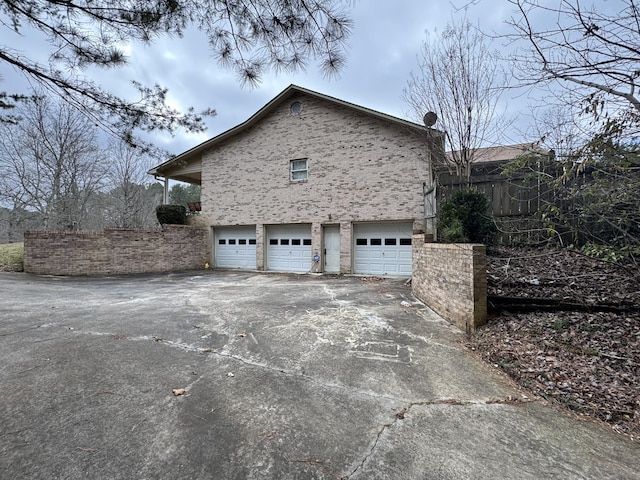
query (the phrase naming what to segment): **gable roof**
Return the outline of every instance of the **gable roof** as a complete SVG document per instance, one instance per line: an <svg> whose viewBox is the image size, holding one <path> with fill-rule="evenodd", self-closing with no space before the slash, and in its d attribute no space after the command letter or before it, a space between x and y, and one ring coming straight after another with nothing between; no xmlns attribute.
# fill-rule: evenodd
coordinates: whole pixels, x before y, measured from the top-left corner
<svg viewBox="0 0 640 480"><path fill-rule="evenodd" d="M188 150L149 170L148 174L159 176L166 176L169 171L181 165L192 164L191 172L196 167L202 153L220 143L248 129L257 123L272 111L275 107L288 98L296 94L304 94L364 113L395 124L412 129L419 132L425 132L430 131L433 136L443 136L442 132L428 127L345 101L292 84L284 90L244 122ZM184 172L183 181L189 182L189 172ZM179 175L170 177L180 181ZM192 175L191 181L196 178Z"/></svg>

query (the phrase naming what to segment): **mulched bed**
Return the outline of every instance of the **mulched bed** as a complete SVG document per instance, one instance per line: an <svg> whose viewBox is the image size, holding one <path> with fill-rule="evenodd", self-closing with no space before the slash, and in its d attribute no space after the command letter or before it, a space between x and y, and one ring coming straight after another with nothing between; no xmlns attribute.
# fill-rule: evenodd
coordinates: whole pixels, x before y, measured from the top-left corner
<svg viewBox="0 0 640 480"><path fill-rule="evenodd" d="M622 266L604 262L565 249L497 248L488 253L488 296L522 297L560 300L564 303L581 305L581 311L566 310L517 312L506 306L491 314L488 323L469 339L467 345L481 355L483 359L501 368L521 386L532 393L579 414L595 418L610 424L613 429L640 443L640 280L637 265Z"/></svg>

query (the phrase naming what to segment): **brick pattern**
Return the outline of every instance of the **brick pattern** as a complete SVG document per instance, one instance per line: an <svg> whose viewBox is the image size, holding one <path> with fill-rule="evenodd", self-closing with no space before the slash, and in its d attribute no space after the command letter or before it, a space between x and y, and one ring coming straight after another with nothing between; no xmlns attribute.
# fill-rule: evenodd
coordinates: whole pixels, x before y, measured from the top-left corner
<svg viewBox="0 0 640 480"><path fill-rule="evenodd" d="M262 229L264 225L291 224L311 224L313 229L312 252L322 252L321 225L341 224L341 273L351 273L351 226L354 222L413 221L416 230L424 227L423 183L427 177L429 152L423 133L361 112L301 93L286 100L258 123L202 154L202 221L211 226L256 225L257 237L257 268L264 268ZM289 176L289 161L304 158L308 159L308 180L300 182L291 182ZM293 101L300 101L304 107L300 115L292 115L288 108Z"/></svg>
<svg viewBox="0 0 640 480"><path fill-rule="evenodd" d="M35 231L25 232L24 270L28 273L47 275L92 275L144 273L178 271L202 269L207 261L207 230L190 226L166 225L161 228L151 229L107 229L101 232Z"/></svg>
<svg viewBox="0 0 640 480"><path fill-rule="evenodd" d="M425 243L423 235L414 235L412 240L413 244L413 263L412 286L413 294L441 316L468 333L474 332L477 327L485 323L487 318L487 299L486 250L484 245L472 244L451 244Z"/></svg>

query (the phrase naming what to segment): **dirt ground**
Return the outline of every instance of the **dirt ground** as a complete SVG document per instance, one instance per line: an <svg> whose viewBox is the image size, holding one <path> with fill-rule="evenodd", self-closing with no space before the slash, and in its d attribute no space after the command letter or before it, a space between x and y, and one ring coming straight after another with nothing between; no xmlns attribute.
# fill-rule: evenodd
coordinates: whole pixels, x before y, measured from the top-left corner
<svg viewBox="0 0 640 480"><path fill-rule="evenodd" d="M637 267L631 264L622 266L600 261L565 249L501 248L490 250L488 274L490 305L493 297L520 297L546 299L549 304L522 308L501 305L491 309L488 324L469 339L467 346L478 353L484 360L499 367L527 391L546 399L581 416L588 416L607 423L615 430L640 443L640 281Z"/></svg>

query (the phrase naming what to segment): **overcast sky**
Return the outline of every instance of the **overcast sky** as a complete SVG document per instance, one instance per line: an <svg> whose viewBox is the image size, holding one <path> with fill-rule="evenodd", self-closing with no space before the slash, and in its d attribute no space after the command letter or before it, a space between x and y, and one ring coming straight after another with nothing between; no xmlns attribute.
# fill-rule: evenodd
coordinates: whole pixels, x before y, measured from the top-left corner
<svg viewBox="0 0 640 480"><path fill-rule="evenodd" d="M158 83L169 88L169 97L172 104L181 108L192 106L198 110L214 108L218 115L207 120L208 130L205 134L187 134L181 131L173 138L167 135L154 135L153 140L172 153L178 154L244 121L291 83L392 115L407 118L408 107L402 102L401 95L411 71L417 69L416 56L427 31L441 30L452 18L459 19L465 12L459 9L470 1L466 0L443 1L439 0L345 0L354 20L353 33L349 40L348 61L338 78L328 80L322 77L317 65L310 64L306 72L295 74L267 75L257 89L242 88L234 72L222 69L213 58L204 35L197 31L190 31L181 39L161 38L151 46L134 45L130 50L129 67L99 71L99 83L115 93L128 92L130 80L136 80L147 85ZM466 13L468 19L486 32L505 29L504 21L511 15L512 6L503 0L481 0L478 5L472 5ZM0 89L11 92L19 90L20 78L0 62L0 74L3 78ZM526 99L508 94L504 99L514 115L526 105ZM521 140L514 131L510 137L514 142Z"/></svg>

